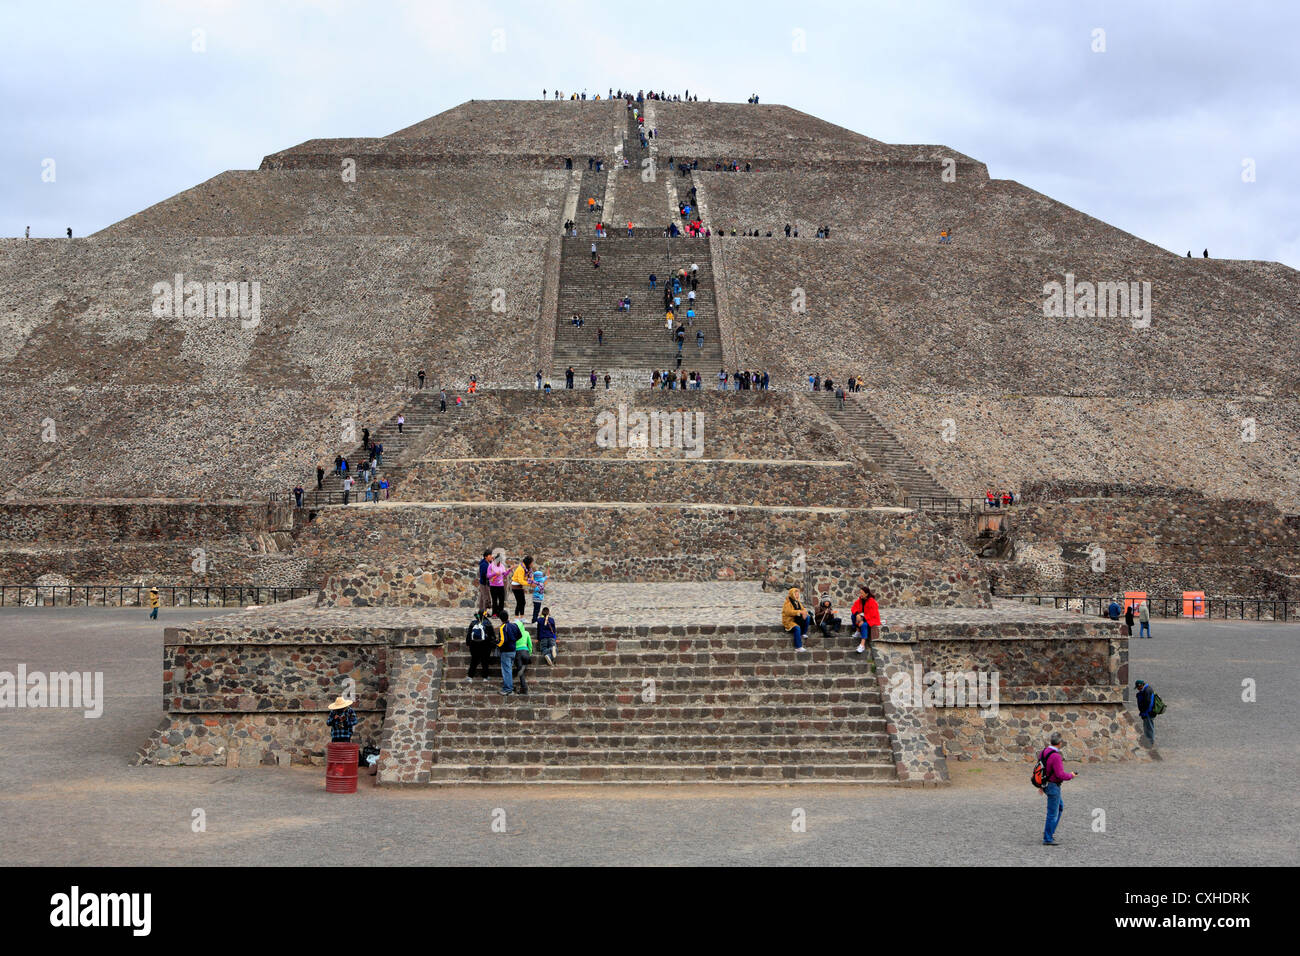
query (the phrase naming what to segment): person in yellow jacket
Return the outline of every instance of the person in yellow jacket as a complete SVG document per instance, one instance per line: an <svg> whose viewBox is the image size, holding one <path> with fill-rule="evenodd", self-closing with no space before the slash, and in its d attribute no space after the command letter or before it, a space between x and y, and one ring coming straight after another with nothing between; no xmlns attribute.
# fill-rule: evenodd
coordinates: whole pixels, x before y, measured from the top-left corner
<svg viewBox="0 0 1300 956"><path fill-rule="evenodd" d="M519 618L524 616L526 599L526 589L529 585L531 578L533 560L531 556L525 556L520 564L516 566L512 572L510 586L516 602L514 617Z"/></svg>
<svg viewBox="0 0 1300 956"><path fill-rule="evenodd" d="M151 620L157 620L160 604L160 598L157 586L150 588L149 595L149 599L151 611L149 616Z"/></svg>
<svg viewBox="0 0 1300 956"><path fill-rule="evenodd" d="M801 593L799 587L793 587L788 590L787 597L782 610L782 628L792 635L794 649L798 652L804 651L803 640L803 635L811 629L812 623L812 616L810 611L803 606L800 599Z"/></svg>

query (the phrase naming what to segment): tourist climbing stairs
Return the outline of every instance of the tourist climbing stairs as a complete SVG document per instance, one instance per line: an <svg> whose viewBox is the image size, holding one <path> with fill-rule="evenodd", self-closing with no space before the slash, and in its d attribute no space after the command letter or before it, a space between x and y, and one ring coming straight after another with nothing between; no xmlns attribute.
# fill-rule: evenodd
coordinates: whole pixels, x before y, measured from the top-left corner
<svg viewBox="0 0 1300 956"><path fill-rule="evenodd" d="M563 387L565 368L574 367L580 387L585 387L592 367L602 379L607 371L648 383L653 369L676 371L676 338L666 330L662 288L673 272L697 263L699 280L693 325L687 325L681 369L701 372L706 384L715 382L722 356L710 254L707 240L638 236L632 239L624 236L595 241L600 258L599 268L592 268L591 239L564 239L561 259L556 336L551 376L552 387ZM620 313L615 306L625 295L631 298L632 310ZM585 319L582 328L575 328L571 320L575 312ZM650 291L647 278L653 273L658 279L657 288ZM597 330L604 329L604 344L597 344ZM682 292L682 317L685 321L686 289ZM697 331L704 332L703 347L698 346Z"/></svg>
<svg viewBox="0 0 1300 956"><path fill-rule="evenodd" d="M575 217L579 238L593 239L596 235L596 226L604 221L605 212L603 206L605 199L607 182L609 173L606 169L599 172L583 169L581 173L579 185L578 207Z"/></svg>
<svg viewBox="0 0 1300 956"><path fill-rule="evenodd" d="M468 408L455 409L454 398L449 394L449 409L447 413L440 412L439 389L426 388L414 392L399 413L405 419L399 432L396 414L376 427L360 421L354 424L355 439L337 452L346 457L349 467L348 473L354 480L351 501L364 501L364 491L360 478L360 469L369 456L363 445L363 428L370 427L370 440L383 445L383 463L374 478L388 481L390 496L401 497L396 488L413 463L412 454L419 455L433 439L435 432L445 426L451 425L469 413ZM341 503L344 477L334 472L333 455L320 463L326 470L321 490L317 492L315 474L304 484L306 506Z"/></svg>

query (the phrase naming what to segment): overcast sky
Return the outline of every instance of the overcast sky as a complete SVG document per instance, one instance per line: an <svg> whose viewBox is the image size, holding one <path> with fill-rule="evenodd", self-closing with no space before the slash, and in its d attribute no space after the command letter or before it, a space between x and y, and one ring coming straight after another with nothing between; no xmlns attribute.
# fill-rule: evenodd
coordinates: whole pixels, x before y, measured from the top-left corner
<svg viewBox="0 0 1300 956"><path fill-rule="evenodd" d="M606 90L610 85L694 91L704 99L784 103L886 142L943 144L986 162L992 177L1013 179L1175 252L1282 261L1300 268L1300 194L1288 169L1300 160L1299 4L1291 2L1069 2L1065 0L1022 2L768 2L703 0L683 4L357 0L0 0L0 235L88 234L227 169L255 168L264 155L311 138L384 135L471 98L536 98L543 88ZM54 159L54 183L41 181L46 159ZM1242 181L1247 160L1253 161L1255 182ZM676 24L663 17L672 8L684 13ZM194 51L196 29L206 49Z"/></svg>

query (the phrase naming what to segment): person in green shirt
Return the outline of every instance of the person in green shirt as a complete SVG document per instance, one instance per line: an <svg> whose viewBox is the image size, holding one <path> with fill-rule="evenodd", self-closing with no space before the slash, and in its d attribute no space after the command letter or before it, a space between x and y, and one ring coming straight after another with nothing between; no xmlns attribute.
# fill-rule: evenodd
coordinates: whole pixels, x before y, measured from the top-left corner
<svg viewBox="0 0 1300 956"><path fill-rule="evenodd" d="M522 695L528 695L528 691L525 676L526 670L531 661L531 654L533 643L531 636L526 629L522 618L516 618L514 622L518 628L520 636L516 643L513 676L517 686L517 692Z"/></svg>

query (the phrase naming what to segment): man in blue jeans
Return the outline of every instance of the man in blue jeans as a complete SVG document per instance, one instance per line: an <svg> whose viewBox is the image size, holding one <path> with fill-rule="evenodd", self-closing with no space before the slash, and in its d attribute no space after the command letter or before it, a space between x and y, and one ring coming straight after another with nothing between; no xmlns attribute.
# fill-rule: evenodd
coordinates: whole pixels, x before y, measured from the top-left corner
<svg viewBox="0 0 1300 956"><path fill-rule="evenodd" d="M1059 732L1055 732L1050 736L1049 745L1040 755L1046 767L1046 783L1043 789L1047 799L1046 817L1042 844L1052 846L1059 845L1054 839L1054 834L1064 809L1060 787L1061 783L1074 778L1078 774L1064 771L1061 753L1062 737Z"/></svg>
<svg viewBox="0 0 1300 956"><path fill-rule="evenodd" d="M509 696L514 693L513 682L513 670L516 642L520 637L517 625L510 622L508 613L503 609L496 615L501 623L498 629L497 646L499 650L503 686L500 692L502 696Z"/></svg>

